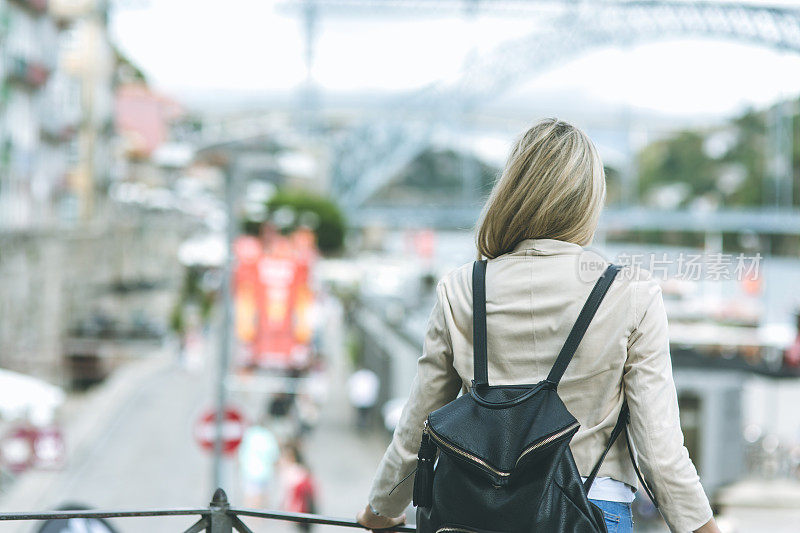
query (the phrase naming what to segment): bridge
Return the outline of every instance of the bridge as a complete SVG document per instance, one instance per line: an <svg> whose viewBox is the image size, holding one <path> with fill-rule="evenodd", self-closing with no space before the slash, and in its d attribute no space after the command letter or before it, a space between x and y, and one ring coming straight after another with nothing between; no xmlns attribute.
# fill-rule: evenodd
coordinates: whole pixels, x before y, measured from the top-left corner
<svg viewBox="0 0 800 533"><path fill-rule="evenodd" d="M387 100L383 105L361 109L361 116L334 135L327 158L330 190L347 211L348 217L356 227L374 223L396 227L430 226L445 229L471 228L476 221L482 199L467 164L459 204L437 206L381 204L375 198L408 164L443 137L452 138L468 129L469 115L513 87L594 48L679 38L698 38L733 41L800 54L800 7L772 7L741 3L685 2L676 0L577 2L554 0L288 0L279 6L302 16L307 34L307 60L310 69L319 17L430 17L459 15L471 17L486 13L507 13L530 18L536 29L526 36L505 42L487 53L472 56L456 80L435 82L417 91ZM600 224L604 229L745 232L799 235L800 212L792 208L790 171L775 177L775 205L768 211L749 210L695 211L649 211L634 207L618 207L607 210ZM268 114L253 113L206 122L201 135L202 144L233 143L257 138L274 129L274 122ZM790 130L786 108L779 110L774 130L776 158L791 158ZM299 146L308 141L301 133L282 133L282 141Z"/></svg>
<svg viewBox="0 0 800 533"><path fill-rule="evenodd" d="M386 113L367 117L348 130L334 146L331 167L331 189L359 225L381 214L387 220L407 224L409 220L426 220L438 225L463 227L473 224L476 210L469 206L448 207L441 210L414 209L414 217L408 218L403 207L367 207L365 203L429 145L438 131L461 128L467 115L511 88L563 62L597 47L626 45L677 38L703 38L734 41L800 54L800 8L772 7L740 3L661 1L631 1L573 2L549 0L391 0L298 0L284 3L282 7L302 14L307 32L307 62L313 61L314 34L319 17L453 16L462 13L466 18L485 13L511 13L536 20L536 29L528 35L502 44L492 51L472 58L455 81L433 83L422 89L386 102ZM758 229L785 231L782 222L791 221L790 227L796 228L797 213L764 214L727 212L704 216L703 220L722 230ZM637 230L655 228L663 214L634 213ZM671 228L685 227L697 214L676 212L667 216ZM633 212L622 210L607 215L608 221L625 220Z"/></svg>

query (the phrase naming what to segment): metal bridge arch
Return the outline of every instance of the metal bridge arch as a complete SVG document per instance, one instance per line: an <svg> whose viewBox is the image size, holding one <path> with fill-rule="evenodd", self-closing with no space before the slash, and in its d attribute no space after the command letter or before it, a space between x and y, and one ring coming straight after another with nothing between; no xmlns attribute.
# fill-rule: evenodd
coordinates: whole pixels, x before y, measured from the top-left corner
<svg viewBox="0 0 800 533"><path fill-rule="evenodd" d="M725 3L634 0L630 2L608 3L604 2L572 4L555 19L548 29L502 44L490 53L473 60L453 84L434 84L391 103L389 109L415 111L416 119L397 116L360 124L348 131L335 146L331 167L333 192L348 209L357 209L430 144L432 133L445 122L455 120L464 112L478 107L485 102L563 60L600 46L621 45L677 38L696 37L736 41L800 54L800 8L765 7L745 4ZM420 121L420 110L427 118Z"/></svg>

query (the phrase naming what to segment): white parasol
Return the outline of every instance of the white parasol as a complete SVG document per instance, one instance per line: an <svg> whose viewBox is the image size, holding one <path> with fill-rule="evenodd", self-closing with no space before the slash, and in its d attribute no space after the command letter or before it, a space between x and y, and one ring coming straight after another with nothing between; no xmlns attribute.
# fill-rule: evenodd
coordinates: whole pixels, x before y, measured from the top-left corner
<svg viewBox="0 0 800 533"><path fill-rule="evenodd" d="M0 417L8 420L28 416L33 423L41 422L46 423L52 420L56 408L63 403L65 395L61 388L34 377L0 368Z"/></svg>

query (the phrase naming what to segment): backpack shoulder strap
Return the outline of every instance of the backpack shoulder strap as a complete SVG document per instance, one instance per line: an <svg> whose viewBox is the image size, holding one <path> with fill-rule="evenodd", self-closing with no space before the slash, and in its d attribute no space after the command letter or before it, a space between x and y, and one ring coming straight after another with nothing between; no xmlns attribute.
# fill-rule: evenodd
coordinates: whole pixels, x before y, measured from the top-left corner
<svg viewBox="0 0 800 533"><path fill-rule="evenodd" d="M473 355L474 373L473 386L488 386L487 337L485 289L486 260L474 261L472 276L473 310Z"/></svg>
<svg viewBox="0 0 800 533"><path fill-rule="evenodd" d="M633 453L633 449L630 440L630 436L627 430L627 425L630 419L630 412L626 401L624 401L618 419L613 429L609 440L607 446L584 483L584 488L587 495L607 454L620 434L624 432L626 436L626 443L631 461L639 481L642 487L656 508L660 510L659 503L648 485L645 481L641 473Z"/></svg>
<svg viewBox="0 0 800 533"><path fill-rule="evenodd" d="M552 368L546 380L555 386L557 386L573 356L600 304L621 267L614 264L610 264L596 282L576 321L566 339Z"/></svg>
<svg viewBox="0 0 800 533"><path fill-rule="evenodd" d="M660 507L658 501L649 486L645 481L643 476L639 468L635 457L633 453L633 448L630 439L630 435L627 429L627 424L625 430L626 440L629 456L632 463L638 479L641 485L656 508L660 511ZM627 405L625 405L625 406L627 410Z"/></svg>
<svg viewBox="0 0 800 533"><path fill-rule="evenodd" d="M626 402L623 403L618 419L613 429L609 440L605 449L593 468L590 474L584 483L584 487L587 494L596 477L603 462L607 454L620 434L625 431L627 436L626 426L629 419L629 410ZM634 461L634 466L640 478L638 467ZM633 457L631 454L631 458L633 461Z"/></svg>

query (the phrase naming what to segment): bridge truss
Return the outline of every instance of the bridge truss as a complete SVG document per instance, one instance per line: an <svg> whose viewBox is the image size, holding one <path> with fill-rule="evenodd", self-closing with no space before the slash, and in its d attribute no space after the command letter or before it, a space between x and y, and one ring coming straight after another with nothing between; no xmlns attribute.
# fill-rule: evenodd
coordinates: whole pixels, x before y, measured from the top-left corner
<svg viewBox="0 0 800 533"><path fill-rule="evenodd" d="M662 1L608 1L586 2L519 0L306 0L289 3L295 7L302 7L313 16L391 15L400 12L439 14L457 12L460 8L469 16L489 11L511 11L547 19L546 23L529 35L502 44L489 53L472 58L455 81L436 83L387 103L392 115L363 121L344 133L335 143L331 172L333 192L350 211L360 207L430 144L435 133L509 89L571 58L597 47L626 45L675 38L707 38L737 41L800 54L800 8L771 7L741 3Z"/></svg>

